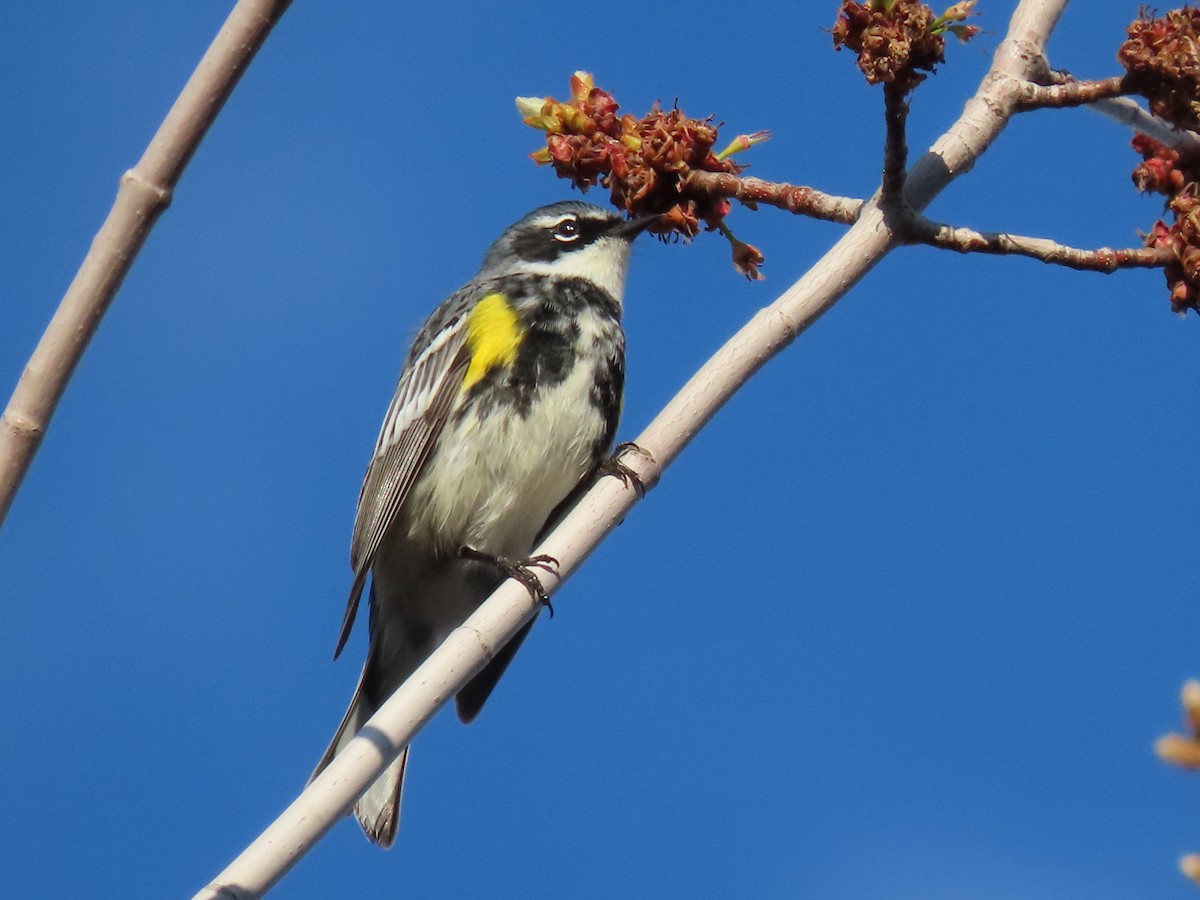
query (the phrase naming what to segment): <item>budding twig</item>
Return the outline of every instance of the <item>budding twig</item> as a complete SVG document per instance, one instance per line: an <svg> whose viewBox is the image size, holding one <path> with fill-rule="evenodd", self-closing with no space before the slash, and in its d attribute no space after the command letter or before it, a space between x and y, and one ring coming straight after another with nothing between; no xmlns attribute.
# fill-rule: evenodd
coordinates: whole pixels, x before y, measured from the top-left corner
<svg viewBox="0 0 1200 900"><path fill-rule="evenodd" d="M910 217L902 226L901 235L909 243L919 243L964 253L975 252L996 255L1018 255L1078 270L1109 272L1125 268L1161 268L1176 257L1169 249L1143 247L1120 249L1107 248L1081 249L1060 244L1052 240L1000 232L985 232L939 223L919 215Z"/></svg>
<svg viewBox="0 0 1200 900"><path fill-rule="evenodd" d="M682 181L686 192L707 194L711 196L737 200L749 206L762 204L828 221L850 224L856 221L865 201L861 199L828 194L806 186L800 186L725 173L704 172L694 170Z"/></svg>
<svg viewBox="0 0 1200 900"><path fill-rule="evenodd" d="M1031 82L1024 83L1017 102L1017 111L1026 111L1044 108L1065 108L1092 104L1129 93L1124 76L1114 76L1106 79L1090 81L1063 80L1053 85L1044 85Z"/></svg>

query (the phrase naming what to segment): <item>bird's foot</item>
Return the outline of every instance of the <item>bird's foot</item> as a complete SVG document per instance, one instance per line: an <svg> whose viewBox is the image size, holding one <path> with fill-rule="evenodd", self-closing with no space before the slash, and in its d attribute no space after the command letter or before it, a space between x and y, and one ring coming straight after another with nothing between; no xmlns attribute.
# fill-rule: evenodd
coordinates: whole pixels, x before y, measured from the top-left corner
<svg viewBox="0 0 1200 900"><path fill-rule="evenodd" d="M628 453L634 453L651 459L649 452L632 442L623 442L616 447L610 457L598 466L597 471L598 476L610 476L618 478L626 487L632 487L637 493L640 498L644 498L647 491L646 485L639 474L620 460Z"/></svg>
<svg viewBox="0 0 1200 900"><path fill-rule="evenodd" d="M516 580L526 588L532 597L548 609L551 619L555 613L549 596L534 569L540 569L557 576L559 564L555 558L545 554L541 554L518 560L507 557L494 555L465 546L460 551L460 557L492 565L507 577Z"/></svg>

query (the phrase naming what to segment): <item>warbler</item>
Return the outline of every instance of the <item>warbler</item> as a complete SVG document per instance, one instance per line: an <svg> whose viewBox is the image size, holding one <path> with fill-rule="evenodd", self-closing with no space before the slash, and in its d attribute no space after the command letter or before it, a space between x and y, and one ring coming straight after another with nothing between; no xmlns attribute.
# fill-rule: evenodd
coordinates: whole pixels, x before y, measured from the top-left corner
<svg viewBox="0 0 1200 900"><path fill-rule="evenodd" d="M528 556L552 513L608 457L622 405L625 341L621 321L625 276L632 242L656 217L629 220L590 204L568 200L536 209L505 230L487 251L478 274L436 308L420 330L405 361L360 492L350 552L354 578L334 658L343 650L369 576L369 645L365 665L350 706L313 777L321 771L400 684L507 577L517 577L533 591L540 591L530 569L554 562ZM408 752L407 747L355 805L355 815L371 841L388 848L395 839ZM476 717L530 629L531 622L455 697L458 716L466 724Z"/></svg>

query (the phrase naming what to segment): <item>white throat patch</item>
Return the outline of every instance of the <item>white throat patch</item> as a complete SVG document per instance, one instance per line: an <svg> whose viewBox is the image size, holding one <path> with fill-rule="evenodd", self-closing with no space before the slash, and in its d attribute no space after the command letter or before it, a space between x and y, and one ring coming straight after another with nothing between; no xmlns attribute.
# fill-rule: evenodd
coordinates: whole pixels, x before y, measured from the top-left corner
<svg viewBox="0 0 1200 900"><path fill-rule="evenodd" d="M532 274L542 274L560 277L576 277L593 282L611 294L618 304L623 303L623 294L630 249L629 241L612 237L601 237L581 249L568 252L552 262L530 262L522 265L520 271Z"/></svg>

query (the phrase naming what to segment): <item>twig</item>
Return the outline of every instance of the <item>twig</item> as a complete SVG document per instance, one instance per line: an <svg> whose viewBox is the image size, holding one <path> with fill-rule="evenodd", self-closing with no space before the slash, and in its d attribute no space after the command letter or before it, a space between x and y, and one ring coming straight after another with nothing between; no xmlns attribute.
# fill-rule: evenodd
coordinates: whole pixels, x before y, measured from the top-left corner
<svg viewBox="0 0 1200 900"><path fill-rule="evenodd" d="M541 608L525 587L508 580L405 681L319 777L196 898L203 900L248 900L265 894L352 806L356 800L437 711ZM623 459L649 487L695 435L758 369L793 341L862 278L897 244L877 202L868 202L855 223L822 259L770 306L760 311L694 375L635 442L642 452ZM908 177L908 201L921 210L956 177L966 171L998 136L1016 108L1016 93L1011 79L1025 79L1040 62L1046 40L1064 10L1067 0L1021 0L994 58L992 71L956 122L913 168ZM614 478L601 478L533 552L549 554L560 562L558 579L548 575L546 587L553 588L570 575L639 500L638 491Z"/></svg>
<svg viewBox="0 0 1200 900"><path fill-rule="evenodd" d="M1167 249L1142 247L1122 249L1102 248L1090 250L1065 246L1052 240L1005 233L986 232L934 222L922 216L914 216L904 223L904 237L908 241L966 253L973 252L1000 255L1019 255L1074 269L1107 272L1123 268L1148 268L1161 267L1175 259L1175 254Z"/></svg>
<svg viewBox="0 0 1200 900"><path fill-rule="evenodd" d="M901 202L907 166L908 150L906 140L906 122L909 110L905 89L894 82L887 82L884 86L886 132L881 192L881 202L886 206Z"/></svg>
<svg viewBox="0 0 1200 900"><path fill-rule="evenodd" d="M1114 98L1127 93L1123 76L1115 76L1106 79L1094 81L1083 81L1065 80L1053 85L1043 85L1028 81L1024 83L1018 103L1018 112L1044 108L1062 108L1093 104L1099 101Z"/></svg>
<svg viewBox="0 0 1200 900"><path fill-rule="evenodd" d="M865 202L859 199L826 194L809 187L767 181L751 177L739 177L734 174L692 171L681 185L688 192L702 192L715 196L738 200L749 205L763 204L828 221L851 225L857 218Z"/></svg>
<svg viewBox="0 0 1200 900"><path fill-rule="evenodd" d="M136 166L122 176L115 203L24 370L0 422L0 525L3 520L48 428L51 417L83 353L159 215L169 206L173 189L200 142L271 29L289 5L290 0L239 0L213 41Z"/></svg>
<svg viewBox="0 0 1200 900"><path fill-rule="evenodd" d="M1097 99L1087 104L1085 108L1106 116L1125 125L1136 132L1145 134L1160 143L1185 155L1200 156L1200 136L1193 132L1180 129L1153 115L1140 106L1136 100L1128 96L1113 96L1105 99ZM1057 70L1049 70L1044 79L1056 87L1077 83L1069 73Z"/></svg>
<svg viewBox="0 0 1200 900"><path fill-rule="evenodd" d="M1136 132L1145 134L1160 143L1188 157L1200 157L1200 136L1194 132L1180 129L1154 116L1129 97L1119 97L1100 101L1086 107L1121 123Z"/></svg>

